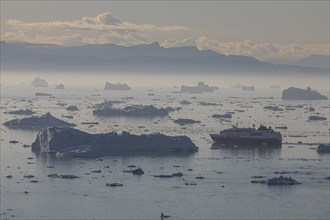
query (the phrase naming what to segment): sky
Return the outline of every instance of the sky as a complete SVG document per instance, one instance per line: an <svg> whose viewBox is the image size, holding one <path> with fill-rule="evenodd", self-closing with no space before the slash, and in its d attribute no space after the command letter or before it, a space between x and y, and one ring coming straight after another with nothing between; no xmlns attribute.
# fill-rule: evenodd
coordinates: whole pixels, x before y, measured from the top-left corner
<svg viewBox="0 0 330 220"><path fill-rule="evenodd" d="M1 40L10 41L24 41L36 43L49 43L69 46L76 45L113 43L127 46L157 42L164 47L195 46L201 50L210 49L228 55L242 55L253 56L261 60L284 59L297 59L313 54L329 55L329 1L205 1L83 1L30 1L26 0L18 1L1 0Z"/></svg>

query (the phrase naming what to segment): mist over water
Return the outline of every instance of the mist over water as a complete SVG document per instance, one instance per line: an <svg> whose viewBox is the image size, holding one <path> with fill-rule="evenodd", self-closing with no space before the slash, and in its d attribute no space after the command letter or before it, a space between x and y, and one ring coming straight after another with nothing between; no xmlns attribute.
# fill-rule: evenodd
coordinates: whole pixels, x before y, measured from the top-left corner
<svg viewBox="0 0 330 220"><path fill-rule="evenodd" d="M17 85L30 86L33 79L39 77L46 79L51 86L62 83L68 86L98 86L103 87L106 81L114 83L120 82L129 84L133 87L153 87L157 88L178 86L185 85L195 85L199 82L204 82L209 85L213 85L222 88L230 88L234 85L239 84L253 86L257 89L269 89L269 86L278 85L283 89L293 86L294 87L306 88L308 86L317 90L329 90L329 74L312 76L289 74L286 76L267 73L262 75L258 74L246 74L242 73L232 74L198 73L200 74L192 73L147 73L143 74L139 73L100 73L94 72L81 74L77 72L59 73L54 72L26 73L4 72L1 75L1 85Z"/></svg>

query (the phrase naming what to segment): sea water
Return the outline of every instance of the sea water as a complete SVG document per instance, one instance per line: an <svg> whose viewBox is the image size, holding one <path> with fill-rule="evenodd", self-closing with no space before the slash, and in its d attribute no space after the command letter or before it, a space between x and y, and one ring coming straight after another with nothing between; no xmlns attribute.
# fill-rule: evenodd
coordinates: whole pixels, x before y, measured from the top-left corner
<svg viewBox="0 0 330 220"><path fill-rule="evenodd" d="M329 177L330 154L318 154L315 148L320 143L329 143L329 106L329 101L282 101L281 90L267 89L250 92L244 92L239 89L220 89L213 93L195 94L187 94L177 93L178 88L135 88L131 91L105 91L99 87L68 87L62 91L51 88L34 88L27 86L1 86L1 123L11 119L25 117L6 114L5 111L31 108L38 116L50 111L55 117L77 124L77 129L92 133L118 132L127 131L136 134L145 134L158 132L170 135L188 135L199 148L198 152L189 156L154 157L150 156L110 156L92 159L72 158L59 158L53 155L32 153L30 148L22 145L31 145L35 139L38 131L9 129L1 125L1 219L160 219L161 212L173 219L329 219L329 180L324 178ZM286 125L288 130L279 130L283 136L283 148L229 148L211 149L212 141L209 134L237 125L241 127L259 126L261 124L274 127ZM132 104L154 105L158 107L182 107L165 117L142 118L130 117L97 117L92 114L93 106L105 99L126 101L113 106L120 108ZM303 184L288 186L270 186L250 183L252 176L264 176L264 180L279 176L282 171ZM294 110L273 111L262 109L268 105L276 105L283 109L287 106L303 105ZM201 123L181 126L172 121L179 118L187 118L201 121ZM129 164L140 167L145 171L144 175L138 176L123 171L128 169ZM227 112L234 112L230 121L223 121L210 117L214 114L223 114ZM46 177L55 174L71 174L81 177L76 179L59 179ZM184 176L165 179L155 178L154 175L175 173L182 172ZM308 122L309 115L316 114L327 117L326 121ZM34 96L35 92L45 92L53 94L55 98ZM68 105L77 105L79 111L70 112L65 109ZM122 183L123 187L107 187L106 183ZM200 102L216 103L221 105L203 106ZM180 105L182 99L193 103L189 105ZM100 122L92 126L80 122ZM315 113L308 111L309 106L315 108ZM24 175L34 175L34 178L24 178ZM92 170L101 170L101 173L93 173ZM19 143L8 143L16 139ZM67 106L62 106L58 104L64 102ZM205 179L195 179L201 175ZM125 97L133 97L133 99L122 99ZM154 92L155 96L147 95ZM34 184L31 180L39 181ZM7 178L8 174L14 177Z"/></svg>

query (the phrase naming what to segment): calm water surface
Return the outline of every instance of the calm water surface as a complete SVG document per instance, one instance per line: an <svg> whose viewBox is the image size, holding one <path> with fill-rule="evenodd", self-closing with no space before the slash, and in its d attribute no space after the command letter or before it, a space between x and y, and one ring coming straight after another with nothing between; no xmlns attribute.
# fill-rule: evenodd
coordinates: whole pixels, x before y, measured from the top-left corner
<svg viewBox="0 0 330 220"><path fill-rule="evenodd" d="M131 91L104 91L99 88L84 88L76 87L59 90L48 88L12 87L6 86L1 88L1 123L17 116L3 113L9 110L31 108L39 115L48 112L59 118L77 124L77 128L92 133L118 131L129 131L136 134L160 132L170 135L188 135L200 149L195 155L183 157L153 157L149 156L107 157L95 159L57 158L53 155L38 155L33 153L30 148L24 148L23 144L31 144L35 139L38 131L12 130L1 125L1 219L160 219L161 212L171 216L171 219L329 219L329 180L324 179L329 175L330 154L318 154L315 149L319 143L329 143L329 121L308 122L308 118L311 114L306 108L314 107L319 115L329 117L329 101L301 101L297 102L281 101L281 90L269 90L250 92L244 92L238 89L224 89L208 94L184 94L172 93L179 90L172 88L164 89L138 88ZM269 126L288 125L288 130L281 130L284 144L281 149L256 149L252 148L218 149L210 149L212 142L208 134L228 128L234 124L249 126L263 124ZM158 107L182 107L181 110L170 113L168 117L157 118L99 118L92 115L93 105L106 99L117 100L130 96L134 97L115 107L120 107L133 104L152 104ZM252 176L261 175L265 179L279 176L276 171L287 171L288 175L303 184L292 186L270 186L250 183ZM271 111L263 109L265 105L276 105L281 107L303 105L295 110ZM146 172L142 177L123 172L128 169L127 165L136 165ZM200 124L181 126L172 121L179 118L188 118L201 121ZM223 114L229 111L234 113L231 121L220 121L211 117L212 114ZM46 175L53 174L74 174L81 178L70 180L50 178ZM183 172L183 177L164 179L152 177L158 174L171 174L175 172ZM57 103L79 106L79 111L71 113ZM56 98L35 97L34 92L51 92ZM99 126L80 125L84 121L99 121ZM222 104L219 106L203 106L198 103L202 101ZM106 183L122 183L123 187L106 187ZM191 101L191 105L180 105L181 100ZM19 144L10 144L9 140L18 140ZM256 98L273 96L273 100ZM36 178L23 178L29 174ZM93 173L92 170L101 170L101 173ZM194 179L201 175L206 179ZM69 115L74 117L70 119L63 117ZM196 183L196 185L185 185L185 183ZM11 180L5 177L12 174ZM152 92L156 96L147 96ZM296 144L299 140L304 144ZM32 184L31 180L39 180Z"/></svg>

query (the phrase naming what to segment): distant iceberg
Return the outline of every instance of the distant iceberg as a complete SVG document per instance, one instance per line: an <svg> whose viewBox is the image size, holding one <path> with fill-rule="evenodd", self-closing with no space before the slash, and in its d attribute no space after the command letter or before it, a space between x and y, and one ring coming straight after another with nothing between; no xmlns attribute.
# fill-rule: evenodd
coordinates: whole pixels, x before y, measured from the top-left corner
<svg viewBox="0 0 330 220"><path fill-rule="evenodd" d="M38 77L33 80L31 85L35 87L48 87L48 84L46 80L44 79L40 79L42 78Z"/></svg>
<svg viewBox="0 0 330 220"><path fill-rule="evenodd" d="M68 128L48 127L39 132L35 141L32 145L32 152L49 153L57 153L57 156L86 157L95 157L113 155L157 154L168 155L188 153L188 154L196 152L198 149L191 140L191 139L185 136L167 136L159 133L153 134L136 135L125 132L118 134L114 132L102 134L91 134L72 128Z"/></svg>
<svg viewBox="0 0 330 220"><path fill-rule="evenodd" d="M120 83L114 84L107 82L105 84L104 90L131 90L131 88L126 84L122 84Z"/></svg>
<svg viewBox="0 0 330 220"><path fill-rule="evenodd" d="M65 89L64 85L62 84L57 84L59 85L55 85L55 89Z"/></svg>
<svg viewBox="0 0 330 220"><path fill-rule="evenodd" d="M53 116L49 113L47 113L41 116L33 116L28 118L16 119L11 120L4 123L4 125L10 128L23 128L32 129L36 128L52 126L63 127L72 127L76 126L75 124L66 122L57 118Z"/></svg>
<svg viewBox="0 0 330 220"><path fill-rule="evenodd" d="M284 90L282 94L282 99L285 100L326 100L329 98L326 96L322 95L316 91L311 89L312 88L308 87L306 89L294 88L296 87L291 87L289 88Z"/></svg>
<svg viewBox="0 0 330 220"><path fill-rule="evenodd" d="M218 90L219 88L215 86L211 87L212 86L207 85L203 82L200 82L196 85L198 86L186 86L182 85L181 88L181 92L196 93L213 92L214 90Z"/></svg>
<svg viewBox="0 0 330 220"><path fill-rule="evenodd" d="M240 88L244 91L255 91L255 87L253 86L243 86Z"/></svg>

